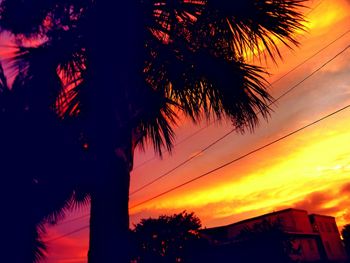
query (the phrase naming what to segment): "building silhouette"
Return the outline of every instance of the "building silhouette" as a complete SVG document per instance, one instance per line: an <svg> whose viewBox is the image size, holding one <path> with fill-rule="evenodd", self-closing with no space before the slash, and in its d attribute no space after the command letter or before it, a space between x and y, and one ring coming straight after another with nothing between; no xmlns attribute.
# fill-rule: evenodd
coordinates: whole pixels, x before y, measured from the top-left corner
<svg viewBox="0 0 350 263"><path fill-rule="evenodd" d="M229 225L203 229L200 234L208 240L211 248L207 254L208 262L228 262L227 258L235 258L235 262L287 262L291 261L298 262L345 262L347 257L336 222L334 217L314 214L309 215L307 211L298 209L289 208L289 209L282 210L237 222ZM287 259L280 256L278 259L276 255L285 252L289 254ZM251 235L241 235L248 230ZM285 246L278 246L278 242L283 243ZM254 235L254 231L261 232ZM278 229L273 227L278 225ZM290 244L290 248L286 247ZM266 250L270 250L269 254ZM212 260L208 259L212 256Z"/></svg>

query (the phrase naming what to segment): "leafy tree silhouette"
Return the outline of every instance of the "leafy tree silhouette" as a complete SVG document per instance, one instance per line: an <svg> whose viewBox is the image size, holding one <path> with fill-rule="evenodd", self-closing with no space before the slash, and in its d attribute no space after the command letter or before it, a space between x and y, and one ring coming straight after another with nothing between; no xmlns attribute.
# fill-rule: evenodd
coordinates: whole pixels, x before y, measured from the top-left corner
<svg viewBox="0 0 350 263"><path fill-rule="evenodd" d="M280 219L274 220L269 220L265 219L252 225L248 225L244 226L237 236L233 237L227 238L227 229L222 229L223 237L214 233L214 239L210 241L210 245L197 254L200 260L194 261L195 262L230 262L245 263L258 262L285 263L298 262L301 247L294 242L294 237L284 231L282 222ZM204 230L204 236L208 237L206 231ZM213 234L209 233L209 237Z"/></svg>
<svg viewBox="0 0 350 263"><path fill-rule="evenodd" d="M293 242L293 238L289 235L283 230L283 222L279 219L272 221L266 219L261 222L255 224L251 227L247 227L242 230L238 238L243 241L243 245L249 253L244 253L242 257L248 262L278 262L283 263L294 262L292 256L299 254L298 248L294 248Z"/></svg>
<svg viewBox="0 0 350 263"><path fill-rule="evenodd" d="M13 88L2 94L3 109L1 138L4 145L1 152L4 185L7 191L3 198L8 217L3 225L13 226L12 230L21 224L22 215L29 216L29 220L18 228L18 235L12 235L10 230L5 236L15 243L23 233L28 233L28 239L24 239L15 249L28 252L12 254L21 258L16 262L28 262L30 245L42 223L48 220L53 222L60 218L72 204L73 200L85 200L89 195L91 202L89 262L128 262L128 200L130 175L135 147L151 142L160 156L163 148L171 150L174 137L173 127L176 123L181 113L196 122L206 118L228 118L236 128L253 130L258 123L257 112L268 118L271 99L266 90L267 84L264 78L265 69L246 63L246 55L257 50L265 49L265 55L274 59L280 55L277 43L281 42L288 46L298 44L294 37L297 30L303 29L300 8L306 0L257 0L237 1L215 0L139 0L116 2L104 0L3 0L0 4L0 30L10 30L20 45L11 62L14 71L19 72ZM8 201L9 192L16 193L15 197ZM28 45L28 38L36 40L33 45ZM4 255L11 255L11 250L6 249Z"/></svg>
<svg viewBox="0 0 350 263"><path fill-rule="evenodd" d="M191 262L191 255L194 251L203 245L204 241L200 236L198 230L200 229L201 225L199 218L192 213L188 213L184 212L170 216L166 216L164 215L157 218L142 219L140 223L136 225L133 231L133 239L135 243L135 249L133 258L139 262Z"/></svg>

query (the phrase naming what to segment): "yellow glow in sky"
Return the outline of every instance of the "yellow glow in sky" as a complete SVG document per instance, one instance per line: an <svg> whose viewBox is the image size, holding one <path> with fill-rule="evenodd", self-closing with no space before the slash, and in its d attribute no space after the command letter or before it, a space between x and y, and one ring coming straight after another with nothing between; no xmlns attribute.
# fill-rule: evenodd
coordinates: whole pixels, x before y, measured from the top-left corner
<svg viewBox="0 0 350 263"><path fill-rule="evenodd" d="M308 17L306 26L310 32L311 30L317 34L321 34L325 28L327 29L343 19L348 17L348 9L343 7L347 4L343 1L320 1L319 0L320 4L316 4L315 9L311 9L310 14Z"/></svg>
<svg viewBox="0 0 350 263"><path fill-rule="evenodd" d="M347 180L350 180L350 171L349 167L350 159L350 148L343 143L350 139L350 135L348 131L350 127L350 122L348 126L339 125L339 129L327 136L328 131L314 136L311 134L307 135L313 137L313 141L309 142L306 141L302 148L294 149L290 152L285 154L285 160L269 167L259 167L259 170L263 169L263 172L255 174L247 174L243 180L236 182L233 175L232 180L219 187L209 188L205 188L205 182L203 182L203 189L191 191L186 195L177 196L170 198L165 198L163 202L156 201L144 206L144 208L153 209L164 209L168 207L183 209L189 207L193 208L213 203L217 203L229 200L238 200L245 199L255 193L265 189L265 191L271 191L278 188L285 188L283 192L280 192L275 201L258 200L251 206L258 207L263 207L280 202L291 201L310 192L323 189L325 179L328 183L342 183ZM283 143L293 145L293 141L302 140L305 134L301 134L297 137ZM252 208L250 205L243 208L238 208L231 213L244 211ZM333 160L334 156L342 156L347 155L344 159L338 160ZM226 172L234 174L235 167L233 164L231 170ZM215 173L212 177L219 176ZM266 149L265 154L270 150ZM319 133L316 129L314 132ZM287 196L283 194L287 192Z"/></svg>
<svg viewBox="0 0 350 263"><path fill-rule="evenodd" d="M316 193L333 189L339 189L350 180L350 146L343 142L350 141L350 115L349 111L326 120L324 124L317 125L243 160L212 174L193 185L189 185L170 194L131 210L132 215L171 213L181 211L185 209L196 212L206 225L216 225L219 223L232 223L233 218L238 219L244 219L248 215L256 215L286 206L303 205L301 202ZM319 72L318 76L280 102L272 117L272 123L265 126L273 133L258 131L266 137L257 134L255 148L259 147L325 115L350 102L350 77L344 78L345 68L349 66L348 59L336 60ZM320 42L319 38L325 36L331 41L350 26L349 7L345 1L314 1L315 8L310 10L307 25L309 29L301 43L306 45L305 51L301 49L294 52L300 54L299 62L303 60L326 44ZM215 152L205 153L201 162L192 165L203 166L207 167L206 171L216 167L228 160L223 152L227 151L227 155L238 156L247 152L246 147L235 146L232 150L237 154L229 154L230 149ZM293 73L293 80L302 79L305 75L324 63L329 58L320 53L316 59L298 72ZM200 169L191 169L191 164L170 177L177 177L178 182L183 182L200 174ZM326 200L315 208L316 213L322 209L327 213L330 209L341 205L338 199L333 196ZM334 84L332 94L328 94L326 82L330 80L327 74L331 74L338 80ZM154 194L177 184L175 179L171 185L165 184L164 188L154 185ZM333 211L331 215L338 216L338 221L345 222L338 211L344 208L340 207L337 211ZM131 199L131 206L145 198L140 198L135 200ZM288 58L286 58L282 66L288 70ZM212 142L216 137L211 135L204 140ZM340 48L350 39L349 35L339 46ZM291 57L289 69L293 65L295 58ZM335 54L338 50L338 46L331 51ZM287 82L283 85L290 86L292 82ZM240 140L249 142L244 136ZM330 55L330 51L325 51L326 56ZM350 57L348 51L344 56ZM287 121L291 116L295 119ZM167 167L173 167L172 163ZM171 181L171 178L163 181ZM152 192L147 193L152 196Z"/></svg>
<svg viewBox="0 0 350 263"><path fill-rule="evenodd" d="M228 224L275 210L291 207L305 209L310 212L335 216L339 227L350 222L350 146L350 109L299 133L191 184L136 208L130 210L131 224L139 222L140 218L156 217L162 214L178 213L184 210L195 213L201 220L203 225L208 227ZM301 127L350 103L350 50L347 51L281 100L267 124L263 122L254 134L236 135L230 136L220 143L148 188L130 197L130 206L134 205L225 163ZM345 0L317 0L309 2L311 6L307 20L308 31L297 37L301 45L293 51L282 48L283 61L278 61L278 68L274 63L269 69L274 75L271 80L277 79L319 50L350 29L350 2ZM131 190L135 189L173 168L211 143L231 129L230 122L221 126L211 126L175 148L172 157L165 156L163 160L155 159L152 147L148 150L136 154L135 167L151 158L145 165L133 171L131 178ZM350 33L270 88L272 95L276 97L296 83L300 81L350 43ZM53 255L60 255L61 251L72 249L70 254L79 257L86 255L88 235L88 229L62 240L51 250ZM179 140L193 133L198 127L191 126L186 119L177 130ZM67 225L51 229L54 236L68 232ZM71 230L89 222L87 217L73 225ZM70 248L73 242L76 248ZM52 263L58 262L52 259Z"/></svg>

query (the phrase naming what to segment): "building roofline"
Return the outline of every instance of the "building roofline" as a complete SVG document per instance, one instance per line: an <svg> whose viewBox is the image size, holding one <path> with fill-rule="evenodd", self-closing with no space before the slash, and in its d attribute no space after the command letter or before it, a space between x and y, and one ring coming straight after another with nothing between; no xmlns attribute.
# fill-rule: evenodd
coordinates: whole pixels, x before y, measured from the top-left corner
<svg viewBox="0 0 350 263"><path fill-rule="evenodd" d="M315 214L315 213L309 215L307 211L302 209L292 208L288 208L286 209L275 211L261 215L254 217L250 218L235 222L230 224L212 227L211 227L200 229L205 231L207 228L210 232L210 230L220 230L225 229L228 227L246 223L252 221L256 220L261 219L268 216L277 215L285 212L294 211L304 212L308 215L309 219L311 217L323 217L335 219L335 217L326 215Z"/></svg>
<svg viewBox="0 0 350 263"><path fill-rule="evenodd" d="M305 210L294 208L288 208L286 209L275 211L261 215L255 217L249 218L239 221L225 225L210 227L204 228L201 230L210 229L215 229L226 228L226 227L235 225L240 224L258 219L263 218L267 216L274 215L290 211L294 211L305 212L307 213L307 211Z"/></svg>
<svg viewBox="0 0 350 263"><path fill-rule="evenodd" d="M226 229L227 226L230 226L228 225L223 225L223 226L207 227L201 229L199 230L203 232L217 230Z"/></svg>
<svg viewBox="0 0 350 263"><path fill-rule="evenodd" d="M268 213L254 217L242 220L237 222L222 226L220 227L225 227L232 226L240 224L251 221L255 221L254 220L263 218L267 216L277 215L285 212L294 211L304 212L307 213L307 211L305 210L293 208L289 208L281 210L280 210ZM215 226L214 228L216 228Z"/></svg>
<svg viewBox="0 0 350 263"><path fill-rule="evenodd" d="M314 216L320 217L324 217L331 218L335 219L335 217L327 215L316 214L314 213L312 214L310 214L309 217L316 217Z"/></svg>

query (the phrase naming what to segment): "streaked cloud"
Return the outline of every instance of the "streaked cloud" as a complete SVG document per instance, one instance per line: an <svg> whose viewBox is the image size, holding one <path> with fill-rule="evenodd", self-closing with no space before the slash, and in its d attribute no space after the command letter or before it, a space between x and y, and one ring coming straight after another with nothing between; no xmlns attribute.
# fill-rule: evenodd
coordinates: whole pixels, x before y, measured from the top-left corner
<svg viewBox="0 0 350 263"><path fill-rule="evenodd" d="M184 210L197 213L206 227L227 224L261 214L288 207L306 209L312 213L328 214L336 217L339 226L350 222L350 158L350 111L348 110L276 144L174 192L131 210L131 223L137 223L141 218L156 217L162 214L178 213ZM178 169L150 187L132 196L130 200L131 205L135 204L203 173L282 136L350 103L350 51L348 50L278 102L268 123L262 122L254 134L232 134L188 164ZM316 8L309 15L309 31L299 38L301 46L293 51L282 48L284 59L277 67L273 64L268 65L270 72L274 74L269 81L273 82L310 56L350 29L350 1L340 0L311 1ZM135 189L166 172L191 156L197 153L211 142L231 130L230 122L220 125L211 125L203 131L175 148L171 156L165 155L163 160L153 159L132 173L131 189ZM350 43L350 34L347 35L271 87L272 96L277 97L318 68ZM88 230L79 236L63 239L52 247L52 256L62 253L72 255L86 255ZM199 129L187 120L183 120L182 125L176 129L179 141ZM135 166L153 157L152 147L144 153L136 153ZM69 232L69 228L62 226L56 234ZM49 263L65 262L53 260ZM78 245L82 239L85 245Z"/></svg>

